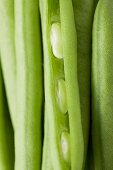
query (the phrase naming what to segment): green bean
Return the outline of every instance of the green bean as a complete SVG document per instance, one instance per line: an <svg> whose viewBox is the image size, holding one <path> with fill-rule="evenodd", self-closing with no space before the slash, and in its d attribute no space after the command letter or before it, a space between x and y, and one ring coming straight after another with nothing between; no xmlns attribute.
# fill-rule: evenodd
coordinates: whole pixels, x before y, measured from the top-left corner
<svg viewBox="0 0 113 170"><path fill-rule="evenodd" d="M112 170L113 168L113 146L112 148L113 140L113 1L109 0L100 0L97 7L94 19L93 34L93 49L92 70L92 122L92 129L93 145L94 161L95 169L98 170Z"/></svg>
<svg viewBox="0 0 113 170"><path fill-rule="evenodd" d="M88 141L89 133L89 129L90 105L90 87L91 77L90 73L91 67L91 57L92 53L91 49L92 39L92 26L94 13L95 7L94 0L73 0L73 4L75 17L75 21L77 32L77 56L78 78L80 95L81 113L82 117L82 121L84 140L85 151L84 154L84 164L85 162L85 157L86 159Z"/></svg>
<svg viewBox="0 0 113 170"><path fill-rule="evenodd" d="M15 104L16 98L16 58L15 53L14 36L14 0L0 0L0 41L1 59L2 68L3 70L3 74L5 82L6 92L8 100L9 109L11 114L11 118L13 123L13 127L15 126L16 118L16 102Z"/></svg>
<svg viewBox="0 0 113 170"><path fill-rule="evenodd" d="M10 118L9 114L8 109L5 93L4 86L3 87L3 82L1 70L1 62L0 65L0 170L13 170L14 168L14 134L13 129Z"/></svg>
<svg viewBox="0 0 113 170"><path fill-rule="evenodd" d="M42 24L42 28L44 51L44 74L45 86L44 84L45 90L45 104L47 107L47 113L45 109L45 115L48 122L49 138L50 144L50 158L53 170L71 169L74 170L81 170L83 162L84 148L82 127L80 107L79 91L78 87L77 74L77 47L76 32L74 18L73 8L71 0L66 0L68 1L62 0L58 1L58 0L52 1L54 0L40 0L40 7ZM43 149L48 150L47 146ZM47 165L42 165L45 167ZM47 131L44 132L47 133Z"/></svg>
<svg viewBox="0 0 113 170"><path fill-rule="evenodd" d="M16 46L17 68L17 123L15 135L15 147L16 153L15 170L35 170L40 169L41 165L41 149L42 145L41 126L42 99L42 64L42 60L40 32L40 24L39 17L38 0L15 0L15 42Z"/></svg>

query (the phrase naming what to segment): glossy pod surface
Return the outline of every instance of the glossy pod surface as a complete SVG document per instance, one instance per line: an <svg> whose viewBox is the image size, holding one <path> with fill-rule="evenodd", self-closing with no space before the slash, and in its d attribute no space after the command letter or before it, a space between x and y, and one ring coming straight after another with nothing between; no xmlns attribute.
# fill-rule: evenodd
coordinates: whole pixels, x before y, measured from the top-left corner
<svg viewBox="0 0 113 170"><path fill-rule="evenodd" d="M58 1L58 0L53 1L53 0L46 0L40 1L40 6L42 25L42 30L44 50L44 69L45 105L46 105L45 112L45 134L43 154L44 159L42 165L42 169L45 170L46 168L50 169L59 170L65 169L66 170L70 169L75 170L73 169L79 170L82 168L84 151L84 147L82 127L80 106L79 91L78 87L77 74L77 46L76 33L73 10L72 1L70 0L65 1L63 0ZM49 159L46 155L48 148L47 141L50 145L49 146L50 154ZM49 142L47 138L47 131L48 129ZM44 165L49 162L48 166Z"/></svg>
<svg viewBox="0 0 113 170"><path fill-rule="evenodd" d="M113 146L112 148L113 142L113 1L111 0L100 0L97 7L94 19L93 34L93 50L92 71L92 122L92 127L93 145L94 161L95 169L98 170L112 170L113 168Z"/></svg>

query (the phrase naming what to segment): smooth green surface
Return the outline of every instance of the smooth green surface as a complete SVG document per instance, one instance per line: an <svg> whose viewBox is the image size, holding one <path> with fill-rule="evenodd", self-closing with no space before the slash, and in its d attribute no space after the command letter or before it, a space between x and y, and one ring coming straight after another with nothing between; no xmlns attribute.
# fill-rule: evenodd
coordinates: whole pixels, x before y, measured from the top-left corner
<svg viewBox="0 0 113 170"><path fill-rule="evenodd" d="M38 0L15 0L15 44L16 48L17 66L17 123L15 135L15 149L16 155L15 166L15 170L37 170L41 169L42 135L41 121L42 115L42 90L43 86L42 71L42 65L41 38L39 14L38 4Z"/></svg>
<svg viewBox="0 0 113 170"><path fill-rule="evenodd" d="M76 32L75 28L73 8L71 0L63 1L65 0L57 1L59 0L52 1L54 0L40 0L40 7L42 23L43 44L44 46L44 68L45 90L45 101L47 108L47 113L45 110L45 116L47 117L48 125L50 130L49 135L49 140L51 144L50 147L50 157L52 165L54 170L60 170L64 169L66 170L70 169L75 170L73 169L79 170L82 168L84 149L83 136L82 129L81 116L80 107L79 94L77 78L77 55ZM50 35L51 25L55 22L60 22L61 26L63 46L63 51L64 59L57 59L53 54L50 41ZM68 111L66 114L62 114L57 104L56 94L57 88L57 83L60 78L65 79L66 83L67 103L68 107ZM69 132L70 140L70 148L71 152L70 157L70 163L63 158L61 144L61 136L64 131ZM48 150L47 146L43 149Z"/></svg>
<svg viewBox="0 0 113 170"><path fill-rule="evenodd" d="M93 33L93 50L92 71L92 122L93 148L95 170L112 170L113 168L113 146L112 148L113 142L113 1L111 0L100 0L97 7L94 20Z"/></svg>
<svg viewBox="0 0 113 170"><path fill-rule="evenodd" d="M0 45L1 57L1 61L3 72L4 79L5 83L6 93L8 100L8 104L11 115L12 123L13 123L13 127L15 128L16 120L16 59L15 52L14 35L14 0L0 0Z"/></svg>
<svg viewBox="0 0 113 170"><path fill-rule="evenodd" d="M1 68L1 62L0 64L0 170L14 170L14 134L13 129L10 118L7 104L5 93L3 81L2 77Z"/></svg>
<svg viewBox="0 0 113 170"><path fill-rule="evenodd" d="M44 133L45 131L44 135L45 133L44 138L43 148L42 163L42 170L53 170L52 165L51 159L50 148L51 144L49 139L50 137L50 132L49 134L50 131L47 118L46 114L49 114L47 112L47 108L45 105L45 113L44 128Z"/></svg>

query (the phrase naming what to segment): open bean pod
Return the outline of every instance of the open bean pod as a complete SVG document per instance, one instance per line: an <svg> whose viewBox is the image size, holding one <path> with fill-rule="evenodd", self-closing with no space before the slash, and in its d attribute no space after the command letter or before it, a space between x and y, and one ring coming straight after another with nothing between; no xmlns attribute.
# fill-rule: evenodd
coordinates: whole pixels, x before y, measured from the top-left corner
<svg viewBox="0 0 113 170"><path fill-rule="evenodd" d="M78 84L77 73L77 40L72 1L70 0L54 0L56 1L50 0L40 0L40 7L42 24L42 28L44 51L44 68L45 106L46 104L45 113L45 118L47 122L45 125L48 129L48 138L45 133L45 145L43 152L43 154L46 154L48 149L46 143L49 137L49 141L50 158L48 158L44 155L43 158L45 159L49 159L51 169L58 170L67 169L78 170L82 169L83 162L84 148L83 134L81 118L80 101ZM48 161L43 160L42 168L45 169L46 165L44 164ZM46 127L44 132L47 133Z"/></svg>

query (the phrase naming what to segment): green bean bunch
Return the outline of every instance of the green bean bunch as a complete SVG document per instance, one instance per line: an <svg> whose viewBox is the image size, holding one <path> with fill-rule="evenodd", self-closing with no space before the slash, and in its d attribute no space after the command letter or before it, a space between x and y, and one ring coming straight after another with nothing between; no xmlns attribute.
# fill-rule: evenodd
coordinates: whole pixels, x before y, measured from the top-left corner
<svg viewBox="0 0 113 170"><path fill-rule="evenodd" d="M112 104L113 98L113 0L23 0L0 0L0 170L91 170L113 170L113 108Z"/></svg>

